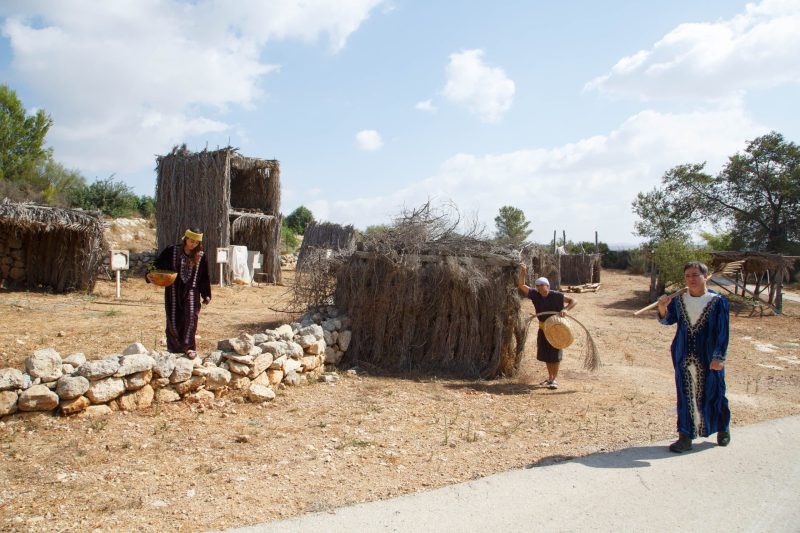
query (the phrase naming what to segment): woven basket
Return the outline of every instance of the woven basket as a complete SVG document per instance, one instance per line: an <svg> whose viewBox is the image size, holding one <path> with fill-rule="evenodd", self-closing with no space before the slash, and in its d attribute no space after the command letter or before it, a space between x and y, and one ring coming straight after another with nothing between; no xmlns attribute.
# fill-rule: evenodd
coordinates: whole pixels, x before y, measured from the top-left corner
<svg viewBox="0 0 800 533"><path fill-rule="evenodd" d="M563 349L568 347L574 342L574 335L568 318L555 315L551 315L544 323L543 329L545 337L550 344L557 349Z"/></svg>
<svg viewBox="0 0 800 533"><path fill-rule="evenodd" d="M157 270L149 272L149 278L152 283L159 286L163 287L167 287L173 284L177 277L177 272L168 271L160 270Z"/></svg>

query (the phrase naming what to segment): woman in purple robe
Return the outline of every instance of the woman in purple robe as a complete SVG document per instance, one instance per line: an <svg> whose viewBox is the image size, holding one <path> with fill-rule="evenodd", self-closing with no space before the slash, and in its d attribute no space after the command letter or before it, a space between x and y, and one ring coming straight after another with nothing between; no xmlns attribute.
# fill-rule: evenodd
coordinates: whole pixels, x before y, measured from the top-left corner
<svg viewBox="0 0 800 533"><path fill-rule="evenodd" d="M677 329L671 348L677 395L677 420L678 440L670 445L670 451L680 453L692 449L692 439L717 434L717 445L726 446L730 443L730 412L726 396L725 373L724 369L729 336L729 305L726 299L714 291L707 289L708 267L701 262L690 262L683 267L687 291L664 295L658 301L658 312L660 323L667 325L677 324Z"/></svg>
<svg viewBox="0 0 800 533"><path fill-rule="evenodd" d="M156 260L155 265L157 269L169 270L178 273L175 283L165 289L166 334L169 351L173 353L184 353L190 358L196 357L196 345L195 336L202 302L207 305L211 299L210 279L207 260L203 252L202 243L203 234L196 228L186 230L181 243L169 246L162 251ZM150 282L149 273L146 281Z"/></svg>

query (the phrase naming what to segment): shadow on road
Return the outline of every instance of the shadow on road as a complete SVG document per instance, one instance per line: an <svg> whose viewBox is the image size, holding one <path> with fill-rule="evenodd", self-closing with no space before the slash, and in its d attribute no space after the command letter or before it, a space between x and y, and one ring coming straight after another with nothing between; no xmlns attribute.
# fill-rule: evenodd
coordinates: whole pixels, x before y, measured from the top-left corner
<svg viewBox="0 0 800 533"><path fill-rule="evenodd" d="M714 447L712 442L700 442L693 445L693 450L681 454L671 453L665 445L635 447L608 453L598 453L582 457L576 457L564 455L556 455L544 457L533 463L526 465L527 469L552 465L570 461L594 468L636 468L649 467L652 461L662 459L676 459L690 454L699 453Z"/></svg>

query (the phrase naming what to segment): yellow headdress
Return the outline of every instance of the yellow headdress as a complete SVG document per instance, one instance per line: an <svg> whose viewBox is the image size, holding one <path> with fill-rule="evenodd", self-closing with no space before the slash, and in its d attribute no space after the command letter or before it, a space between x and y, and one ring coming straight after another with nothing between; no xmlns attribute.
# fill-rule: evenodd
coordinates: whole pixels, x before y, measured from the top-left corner
<svg viewBox="0 0 800 533"><path fill-rule="evenodd" d="M201 242L203 238L203 234L201 233L196 233L192 231L189 229L187 229L184 235L185 238L189 238Z"/></svg>

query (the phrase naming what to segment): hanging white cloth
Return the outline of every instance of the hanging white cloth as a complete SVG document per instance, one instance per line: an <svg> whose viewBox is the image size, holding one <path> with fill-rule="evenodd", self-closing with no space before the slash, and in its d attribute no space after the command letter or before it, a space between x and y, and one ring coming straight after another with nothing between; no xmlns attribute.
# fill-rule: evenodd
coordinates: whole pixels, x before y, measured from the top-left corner
<svg viewBox="0 0 800 533"><path fill-rule="evenodd" d="M251 284L252 280L252 273L248 265L248 250L246 246L240 246L234 245L229 248L231 248L231 252L228 263L232 281L235 284Z"/></svg>

